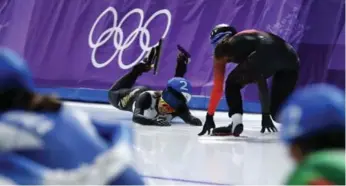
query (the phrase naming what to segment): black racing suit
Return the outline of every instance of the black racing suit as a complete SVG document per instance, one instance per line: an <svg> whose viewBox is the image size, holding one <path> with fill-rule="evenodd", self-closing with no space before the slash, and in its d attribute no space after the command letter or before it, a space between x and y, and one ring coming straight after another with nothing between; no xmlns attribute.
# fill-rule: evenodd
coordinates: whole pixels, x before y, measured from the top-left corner
<svg viewBox="0 0 346 186"><path fill-rule="evenodd" d="M259 89L262 108L262 114L271 114L275 121L276 116L281 105L285 100L293 91L296 85L298 79L299 69L299 58L293 47L278 36L271 33L263 32L255 30L245 30L232 37L226 38L219 44L217 46L214 54L216 58L223 57L227 57L229 61L238 64L232 72L228 76L225 85L225 93L227 102L230 109L229 114L230 116L236 113L243 113L241 90L245 85L252 83L257 83ZM270 77L272 77L272 84L270 96L268 90L266 80Z"/></svg>
<svg viewBox="0 0 346 186"><path fill-rule="evenodd" d="M150 89L151 88L143 86L134 86L137 79L144 72L140 68L136 68L136 65L131 71L122 77L117 81L113 85L108 92L109 102L115 107L121 110L133 112L133 121L140 124L145 125L158 125L155 117L148 117L144 116L144 113L148 108L149 110L153 99L160 99L161 95L161 91L155 91L153 98L149 93ZM183 119L187 123L193 125L202 125L200 120L191 115L189 108L186 105L172 114L172 118L178 116ZM175 77L183 77L187 70L187 63L184 62L184 58L180 54L177 60L177 64L175 73ZM157 111L157 104L156 109Z"/></svg>

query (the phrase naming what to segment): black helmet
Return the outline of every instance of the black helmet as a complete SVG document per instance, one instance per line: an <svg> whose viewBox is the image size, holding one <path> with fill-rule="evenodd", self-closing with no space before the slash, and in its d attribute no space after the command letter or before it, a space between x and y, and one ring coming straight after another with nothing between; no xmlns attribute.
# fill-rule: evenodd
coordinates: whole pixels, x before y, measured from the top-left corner
<svg viewBox="0 0 346 186"><path fill-rule="evenodd" d="M235 28L227 24L218 24L220 25L216 25L212 30L210 34L210 39L211 43L215 43L216 42L220 39L225 35L227 34L232 36L236 34L237 32Z"/></svg>

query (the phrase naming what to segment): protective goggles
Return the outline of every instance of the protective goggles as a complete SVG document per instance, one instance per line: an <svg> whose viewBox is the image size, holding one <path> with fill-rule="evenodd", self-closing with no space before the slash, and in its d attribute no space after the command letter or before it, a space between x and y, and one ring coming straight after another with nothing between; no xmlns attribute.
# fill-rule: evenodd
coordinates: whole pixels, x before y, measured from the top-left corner
<svg viewBox="0 0 346 186"><path fill-rule="evenodd" d="M215 48L217 44L221 42L227 35L232 35L233 33L229 31L225 32L223 32L215 35L211 40L212 41L210 41L214 48Z"/></svg>
<svg viewBox="0 0 346 186"><path fill-rule="evenodd" d="M175 111L176 110L169 105L169 104L164 101L166 100L163 100L162 96L159 101L160 101L160 104L159 111L165 113L174 113Z"/></svg>

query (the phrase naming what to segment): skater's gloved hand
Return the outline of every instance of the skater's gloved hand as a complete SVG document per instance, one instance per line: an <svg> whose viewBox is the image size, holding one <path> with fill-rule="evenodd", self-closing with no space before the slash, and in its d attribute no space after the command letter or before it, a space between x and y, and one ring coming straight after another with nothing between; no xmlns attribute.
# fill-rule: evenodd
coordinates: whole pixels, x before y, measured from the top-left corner
<svg viewBox="0 0 346 186"><path fill-rule="evenodd" d="M175 77L184 77L184 75L187 71L187 65L189 60L184 54L180 52L178 55L177 59L177 63Z"/></svg>
<svg viewBox="0 0 346 186"><path fill-rule="evenodd" d="M183 46L177 45L177 47L179 51L179 53L177 59L178 63L184 63L185 65L189 63L191 60L190 61L191 56L190 53L186 52L188 51L186 50L182 47Z"/></svg>
<svg viewBox="0 0 346 186"><path fill-rule="evenodd" d="M189 57L184 54L185 53L180 52L177 57L177 61L178 63L182 63L186 65L187 64L191 61Z"/></svg>
<svg viewBox="0 0 346 186"><path fill-rule="evenodd" d="M198 126L202 126L202 121L198 118L191 116L191 120L189 122L190 125Z"/></svg>
<svg viewBox="0 0 346 186"><path fill-rule="evenodd" d="M177 63L175 77L184 77L184 75L187 71L187 67L188 63L190 63L191 60L190 59L191 57L189 53L183 48L179 45L176 47L178 47L179 53L177 57Z"/></svg>
<svg viewBox="0 0 346 186"><path fill-rule="evenodd" d="M206 120L203 127L202 131L197 135L201 136L204 135L207 131L209 136L211 129L215 128L215 123L213 117L213 115L209 115L207 112Z"/></svg>
<svg viewBox="0 0 346 186"><path fill-rule="evenodd" d="M168 122L166 118L161 117L157 117L156 120L156 122L155 122L157 126L171 126L171 123L169 121Z"/></svg>
<svg viewBox="0 0 346 186"><path fill-rule="evenodd" d="M278 131L270 117L270 114L262 114L262 126L261 133L264 133L266 129L267 130L269 131L267 132L276 132Z"/></svg>

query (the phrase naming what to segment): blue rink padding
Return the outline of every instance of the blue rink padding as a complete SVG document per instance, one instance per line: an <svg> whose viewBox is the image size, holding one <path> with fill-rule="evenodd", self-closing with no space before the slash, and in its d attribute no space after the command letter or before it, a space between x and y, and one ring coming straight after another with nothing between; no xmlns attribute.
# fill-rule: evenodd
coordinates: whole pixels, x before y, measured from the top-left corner
<svg viewBox="0 0 346 186"><path fill-rule="evenodd" d="M98 89L78 88L37 88L36 91L43 94L54 94L58 95L61 99L66 100L97 103L104 103L108 104L108 95L107 90ZM207 110L208 105L209 101L209 97L201 96L192 96L191 102L190 100L189 105L190 109L203 110ZM251 113L261 113L261 108L259 102L251 102L245 101L243 104L244 112ZM228 107L225 99L223 97L216 111L228 111Z"/></svg>

